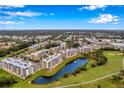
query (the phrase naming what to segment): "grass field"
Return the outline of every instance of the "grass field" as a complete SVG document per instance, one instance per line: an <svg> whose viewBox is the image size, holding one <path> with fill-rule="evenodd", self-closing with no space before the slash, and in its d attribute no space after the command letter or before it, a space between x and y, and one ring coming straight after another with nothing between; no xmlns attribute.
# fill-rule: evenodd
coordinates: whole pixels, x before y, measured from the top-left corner
<svg viewBox="0 0 124 93"><path fill-rule="evenodd" d="M13 52L13 55L17 55L16 54L24 52L24 51L28 49L26 48ZM0 61L5 58L8 57L12 56L11 52L10 54L7 55L3 57L0 57Z"/></svg>
<svg viewBox="0 0 124 93"><path fill-rule="evenodd" d="M48 84L44 84L40 85L36 84L31 84L30 81L37 77L40 73L46 74L47 76L47 72L41 71L37 73L30 78L25 80L22 80L14 76L15 79L17 79L18 83L15 84L10 87L24 87L22 88L31 87L37 88L40 87L57 87L65 85L74 84L82 82L85 82L96 79L97 78L110 74L117 72L121 69L122 69L122 59L123 57L121 53L120 52L110 51L105 51L104 54L108 59L108 60L107 64L106 64L102 66L91 68L89 66L87 71L83 71L75 76L72 75L67 78L62 78L58 81L53 82ZM8 77L9 76L13 76L3 71L0 71L0 77L3 76L3 75ZM104 83L103 85L105 86L102 87L112 87L111 85L107 84L107 82L109 80L103 79L107 81L105 81L100 81ZM97 87L93 85L95 84L91 85L84 86L79 85L81 86L73 86L76 87ZM52 72L48 72L50 75L55 73L55 72L54 70L52 74ZM117 86L112 86L115 87ZM91 61L92 63L92 60Z"/></svg>
<svg viewBox="0 0 124 93"><path fill-rule="evenodd" d="M82 85L74 86L71 88L76 88L74 87L78 88L76 87L81 88L98 88L98 86L99 84L101 88L124 88L124 84L122 83L117 82L113 81L112 82L112 77L109 77L107 78L93 82L93 83Z"/></svg>
<svg viewBox="0 0 124 93"><path fill-rule="evenodd" d="M104 66L104 70L101 71L106 72L106 75L112 73L119 71L122 67L122 59L123 57L121 53L112 51L105 51L104 54L108 59L108 61L107 65L105 65L99 68L103 69ZM107 78L93 82L93 83L82 85L73 86L73 87L77 87L81 88L79 87L89 88L87 87L97 88L98 86L99 85L104 88L108 88L106 87L111 88L120 87L124 87L121 83L114 82L112 81L112 77L109 77Z"/></svg>

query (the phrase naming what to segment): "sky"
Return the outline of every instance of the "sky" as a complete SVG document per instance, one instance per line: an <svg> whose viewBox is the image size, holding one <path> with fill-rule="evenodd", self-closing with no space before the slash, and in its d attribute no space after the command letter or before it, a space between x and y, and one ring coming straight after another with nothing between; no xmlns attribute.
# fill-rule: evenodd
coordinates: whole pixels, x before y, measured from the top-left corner
<svg viewBox="0 0 124 93"><path fill-rule="evenodd" d="M119 6L111 5L70 5L29 5L16 5L2 6L1 4L0 9L0 29L8 30L9 29L13 29L17 30L26 29L28 30L33 29L83 29L81 30L88 29L124 29L124 6L118 5Z"/></svg>

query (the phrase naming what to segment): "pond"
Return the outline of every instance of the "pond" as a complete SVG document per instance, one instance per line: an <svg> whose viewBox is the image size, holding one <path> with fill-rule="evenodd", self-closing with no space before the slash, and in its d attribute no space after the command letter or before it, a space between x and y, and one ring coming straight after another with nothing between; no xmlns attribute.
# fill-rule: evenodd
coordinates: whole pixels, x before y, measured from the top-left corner
<svg viewBox="0 0 124 93"><path fill-rule="evenodd" d="M75 60L66 65L64 66L66 67L64 67L58 72L53 76L49 77L40 76L33 81L32 83L37 84L45 84L55 81L59 78L61 77L66 73L71 73L75 72L76 69L80 67L81 67L87 63L88 59L83 58L79 58Z"/></svg>

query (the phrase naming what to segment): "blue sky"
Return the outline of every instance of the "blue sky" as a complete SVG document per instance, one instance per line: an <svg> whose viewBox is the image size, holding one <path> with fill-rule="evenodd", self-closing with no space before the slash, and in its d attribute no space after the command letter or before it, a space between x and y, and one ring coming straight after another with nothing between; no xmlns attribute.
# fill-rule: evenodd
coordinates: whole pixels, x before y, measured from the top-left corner
<svg viewBox="0 0 124 93"><path fill-rule="evenodd" d="M0 29L124 29L124 6L118 6L94 5L76 5L71 6L69 5L63 6L57 5L59 6L48 5L42 6L44 5L32 5L34 6L28 5L27 6L21 5L14 6L10 5L12 6L0 6Z"/></svg>

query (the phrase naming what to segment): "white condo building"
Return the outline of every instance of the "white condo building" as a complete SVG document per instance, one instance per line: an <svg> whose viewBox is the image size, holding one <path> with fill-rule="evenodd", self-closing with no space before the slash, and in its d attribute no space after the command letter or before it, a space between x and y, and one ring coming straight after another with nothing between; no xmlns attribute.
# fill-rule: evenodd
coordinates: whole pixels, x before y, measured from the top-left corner
<svg viewBox="0 0 124 93"><path fill-rule="evenodd" d="M93 46L89 45L86 46L80 47L79 46L78 51L81 53L85 53L94 51L93 50Z"/></svg>
<svg viewBox="0 0 124 93"><path fill-rule="evenodd" d="M41 46L38 44L34 44L36 45L33 45L29 47L28 46L29 52L33 52L40 48Z"/></svg>
<svg viewBox="0 0 124 93"><path fill-rule="evenodd" d="M47 42L42 42L42 43L31 45L33 46L28 47L29 52L33 52L37 50L42 47L44 47L49 43Z"/></svg>
<svg viewBox="0 0 124 93"><path fill-rule="evenodd" d="M43 59L42 62L42 68L45 69L51 69L58 65L59 64L63 61L62 54L59 53L54 55L48 56L48 57Z"/></svg>
<svg viewBox="0 0 124 93"><path fill-rule="evenodd" d="M67 49L62 52L64 59L66 59L77 55L77 49L73 48L69 49Z"/></svg>
<svg viewBox="0 0 124 93"><path fill-rule="evenodd" d="M37 51L33 53L31 53L31 54L26 56L26 57L31 59L34 60L40 60L40 58L44 56L49 54L49 50L47 49L43 50Z"/></svg>
<svg viewBox="0 0 124 93"><path fill-rule="evenodd" d="M59 46L55 47L52 47L49 49L50 53L54 54L59 53L64 50L64 46Z"/></svg>
<svg viewBox="0 0 124 93"><path fill-rule="evenodd" d="M7 71L17 75L24 79L28 76L34 73L35 71L35 66L30 62L24 61L23 59L11 58L6 58L2 60L1 64L1 68Z"/></svg>

